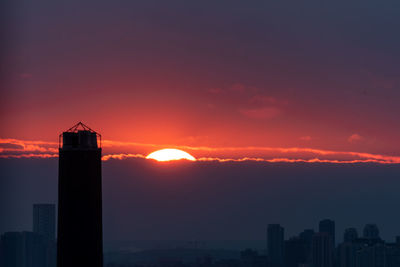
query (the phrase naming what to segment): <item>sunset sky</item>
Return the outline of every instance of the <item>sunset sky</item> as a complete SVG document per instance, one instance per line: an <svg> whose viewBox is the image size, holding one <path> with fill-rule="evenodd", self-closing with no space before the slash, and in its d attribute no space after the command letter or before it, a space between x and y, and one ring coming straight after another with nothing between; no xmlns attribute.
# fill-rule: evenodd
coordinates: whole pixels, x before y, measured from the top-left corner
<svg viewBox="0 0 400 267"><path fill-rule="evenodd" d="M378 223L382 236L389 239L399 234L400 217L395 203L399 203L400 143L400 0L319 1L245 1L229 0L183 1L145 0L49 1L10 0L0 2L0 182L0 219L0 232L30 229L33 203L57 203L58 135L80 121L102 134L104 227L105 241L120 239L264 239L267 223L283 223L290 235L316 226L320 219L331 218L337 221L338 236L347 227L362 227L366 223ZM149 153L164 148L177 148L192 154L198 161L161 163L145 159Z"/></svg>
<svg viewBox="0 0 400 267"><path fill-rule="evenodd" d="M396 1L339 1L323 3L319 1L299 2L231 1L117 1L98 1L94 3L78 1L10 1L5 6L5 42L2 46L1 98L0 155L17 154L6 150L13 147L8 140L58 142L58 134L81 120L101 133L105 141L125 143L123 147L105 146L104 153L148 154L154 150L150 147L143 148L143 143L159 146L190 146L195 157L243 158L248 157L304 159L321 158L319 154L308 156L301 153L293 155L272 152L267 156L254 150L277 148L308 148L325 151L358 152L399 157L400 71L400 37L397 33L400 23L400 3ZM235 148L237 153L227 150L212 153L208 150L198 151L198 147L219 148ZM330 157L339 160L348 159L347 154ZM139 147L125 144L138 143Z"/></svg>

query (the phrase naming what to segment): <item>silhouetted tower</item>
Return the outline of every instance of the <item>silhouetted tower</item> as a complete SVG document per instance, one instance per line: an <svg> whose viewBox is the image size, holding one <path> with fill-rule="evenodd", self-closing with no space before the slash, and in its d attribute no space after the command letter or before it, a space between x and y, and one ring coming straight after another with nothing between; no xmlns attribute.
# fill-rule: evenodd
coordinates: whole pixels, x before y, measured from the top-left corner
<svg viewBox="0 0 400 267"><path fill-rule="evenodd" d="M312 245L312 267L333 267L333 253L334 249L332 245L332 239L331 237L328 233L324 232L322 233L318 233L313 236Z"/></svg>
<svg viewBox="0 0 400 267"><path fill-rule="evenodd" d="M270 263L270 266L275 267L279 267L283 266L284 262L284 228L282 227L278 224L269 224L267 230L267 245L268 259Z"/></svg>
<svg viewBox="0 0 400 267"><path fill-rule="evenodd" d="M344 237L344 242L352 242L358 238L358 234L357 229L353 228L347 228L346 230L345 228Z"/></svg>
<svg viewBox="0 0 400 267"><path fill-rule="evenodd" d="M305 229L304 231L299 234L300 239L304 240L304 241L306 245L306 249L307 261L310 262L311 260L311 255L312 239L315 233L313 229Z"/></svg>
<svg viewBox="0 0 400 267"><path fill-rule="evenodd" d="M327 233L331 238L332 246L334 249L336 244L335 241L335 222L332 220L326 219L319 221L319 232L322 233Z"/></svg>
<svg viewBox="0 0 400 267"><path fill-rule="evenodd" d="M379 239L379 230L376 224L366 224L363 230L363 237L369 239Z"/></svg>
<svg viewBox="0 0 400 267"><path fill-rule="evenodd" d="M57 267L103 267L102 225L102 204L101 151L101 136L97 133L85 125L80 122L60 135L59 158L59 175L58 218Z"/></svg>
<svg viewBox="0 0 400 267"><path fill-rule="evenodd" d="M55 225L56 221L55 216L55 205L53 204L34 204L33 207L33 232L34 232L41 235L48 241L55 241L55 232L56 228Z"/></svg>

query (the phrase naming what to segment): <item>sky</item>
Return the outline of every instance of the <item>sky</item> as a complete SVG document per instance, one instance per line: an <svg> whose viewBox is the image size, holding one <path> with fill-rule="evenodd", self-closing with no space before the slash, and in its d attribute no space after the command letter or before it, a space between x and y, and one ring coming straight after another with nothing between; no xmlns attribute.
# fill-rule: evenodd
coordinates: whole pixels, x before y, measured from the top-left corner
<svg viewBox="0 0 400 267"><path fill-rule="evenodd" d="M57 142L57 135L81 120L99 132L108 140L139 143L218 147L296 147L340 151L364 152L395 156L400 147L398 118L400 93L399 52L400 37L396 33L400 23L400 3L396 1L338 1L334 3L311 1L306 3L281 1L277 2L253 1L98 1L94 2L10 1L5 4L5 15L3 61L1 91L1 137L21 140Z"/></svg>
<svg viewBox="0 0 400 267"><path fill-rule="evenodd" d="M399 185L393 177L399 176L400 151L398 115L400 111L400 34L400 2L396 0L378 1L238 1L234 0L206 1L77 1L31 1L17 0L1 2L0 45L0 162L3 170L1 184L23 199L23 191L13 179L25 183L28 173L20 173L15 164L25 166L42 187L54 191L41 176L56 178L59 134L81 121L100 133L102 137L105 182L113 178L130 179L149 162L142 158L160 148L181 148L199 160L194 166L204 166L204 172L195 167L188 176L209 178L206 170L221 168L221 177L230 177L235 168L243 168L254 175L254 179L242 169L239 173L255 186L270 172L289 180L300 189L295 195L312 196L313 192L302 179L330 176L329 185L345 189L348 183L366 189L354 205L360 211L364 201L377 208L390 207L387 199ZM24 200L24 217L9 213L10 207L4 206L3 212L10 220L6 230L23 219L34 198ZM398 222L388 208L382 212L392 235L395 231L391 223ZM215 192L226 197L226 201L244 196L228 192ZM348 213L335 215L345 220L352 210L343 199L342 206ZM142 173L140 177L156 175L157 167L152 165L150 173ZM315 217L330 216L317 207ZM339 189L331 194L332 199L340 198L342 194ZM268 209L277 214L288 205L287 201L278 209ZM274 180L267 179L264 186L274 188ZM308 201L325 203L322 195ZM287 198L292 187L281 186ZM122 208L120 199L108 202ZM127 204L135 201L126 191ZM106 232L123 236L117 229ZM327 190L323 183L314 190ZM256 192L262 203L269 201ZM334 183L332 169L340 182ZM213 184L205 183L200 193ZM297 175L296 167L306 171ZM149 195L155 194L147 183ZM56 198L51 194L46 201L52 201ZM266 224L266 216L258 222ZM282 217L282 221L290 221L289 217ZM313 217L307 224L319 220ZM377 184L385 187L379 192ZM47 195L39 190L34 194ZM122 180L114 185L121 186Z"/></svg>

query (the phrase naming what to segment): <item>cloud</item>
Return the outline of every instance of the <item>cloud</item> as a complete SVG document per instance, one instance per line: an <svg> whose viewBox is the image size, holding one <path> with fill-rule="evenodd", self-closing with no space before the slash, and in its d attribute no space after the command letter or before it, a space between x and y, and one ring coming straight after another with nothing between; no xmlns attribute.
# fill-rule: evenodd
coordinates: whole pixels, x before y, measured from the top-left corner
<svg viewBox="0 0 400 267"><path fill-rule="evenodd" d="M106 161L110 159L117 159L121 160L129 158L146 158L145 155L139 154L124 154L120 153L122 154L110 154L102 156L102 160Z"/></svg>
<svg viewBox="0 0 400 267"><path fill-rule="evenodd" d="M25 147L19 144L9 143L0 143L0 149L11 150L20 150L18 149L23 150L24 148Z"/></svg>
<svg viewBox="0 0 400 267"><path fill-rule="evenodd" d="M10 153L21 154L29 152L30 153L57 153L58 151L58 144L54 142L36 141L25 140L11 139L4 139L0 138L0 152L4 154L5 153Z"/></svg>
<svg viewBox="0 0 400 267"><path fill-rule="evenodd" d="M10 155L4 154L0 154L0 158L54 158L58 157L58 154L36 154L30 153L32 154L8 154Z"/></svg>
<svg viewBox="0 0 400 267"><path fill-rule="evenodd" d="M392 162L388 162L380 160L374 159L369 159L347 160L334 160L314 158L310 159L301 159L279 158L275 158L269 159L259 158L245 157L237 159L227 158L200 158L196 160L201 161L206 161L229 162L242 162L253 161L257 162L280 163L300 163L298 162L305 163L322 163L343 164L367 163L393 164Z"/></svg>
<svg viewBox="0 0 400 267"><path fill-rule="evenodd" d="M348 142L353 143L355 143L363 140L363 137L356 133L354 135L353 133L350 137L349 135Z"/></svg>
<svg viewBox="0 0 400 267"><path fill-rule="evenodd" d="M284 148L282 147L265 147L261 146L257 147L253 146L243 147L219 147L195 146L168 144L154 144L131 142L124 142L109 140L103 140L103 160L107 160L114 159L121 160L129 158L144 158L150 152L167 147L181 149L186 151L201 161L218 161L222 162L229 161L291 162L320 163L363 163L400 164L400 156L390 156L377 154L349 151L336 151L311 148L293 147ZM51 158L58 157L58 144L53 142L35 141L28 141L13 139L0 139L0 143L4 147L0 149L0 158Z"/></svg>
<svg viewBox="0 0 400 267"><path fill-rule="evenodd" d="M259 108L241 109L239 111L241 114L250 118L261 119L269 119L274 118L280 115L281 114L281 110L275 107L263 107Z"/></svg>

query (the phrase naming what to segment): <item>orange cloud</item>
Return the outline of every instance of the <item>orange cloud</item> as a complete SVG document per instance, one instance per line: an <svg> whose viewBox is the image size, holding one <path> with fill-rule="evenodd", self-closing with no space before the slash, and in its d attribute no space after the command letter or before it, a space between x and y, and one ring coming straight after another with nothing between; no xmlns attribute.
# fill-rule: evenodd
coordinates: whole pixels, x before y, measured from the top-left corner
<svg viewBox="0 0 400 267"><path fill-rule="evenodd" d="M359 160L326 160L317 158L309 159L299 159L279 158L267 159L261 158L257 158L246 157L237 159L225 158L200 158L196 160L201 161L207 161L230 162L240 162L251 161L262 162L277 163L281 162L292 163L296 163L300 162L305 163L332 163L336 164L367 163L393 164L392 162L388 162L380 160L371 159ZM396 163L400 163L400 160L399 162Z"/></svg>
<svg viewBox="0 0 400 267"><path fill-rule="evenodd" d="M149 153L162 148L178 148L189 152L200 161L218 161L222 162L231 161L287 162L330 163L365 163L369 162L385 164L400 164L400 156L392 156L377 154L347 151L338 151L308 148L291 147L287 148L277 147L257 147L253 146L243 147L221 147L193 146L166 144L155 144L132 142L124 142L109 140L103 140L103 160L116 159L122 160L128 158L144 158ZM58 144L54 142L34 141L29 141L13 139L0 139L0 158L50 158L58 156Z"/></svg>
<svg viewBox="0 0 400 267"><path fill-rule="evenodd" d="M0 138L0 153L7 153L12 152L16 153L20 152L51 153L58 153L57 145L58 144L54 142L34 141L23 140L13 139L4 139Z"/></svg>
<svg viewBox="0 0 400 267"><path fill-rule="evenodd" d="M58 154L0 154L0 158L54 158L58 157Z"/></svg>
<svg viewBox="0 0 400 267"><path fill-rule="evenodd" d="M129 158L147 158L144 155L140 154L109 154L107 155L103 155L102 158L103 161L106 161L110 159L117 159L121 160Z"/></svg>

